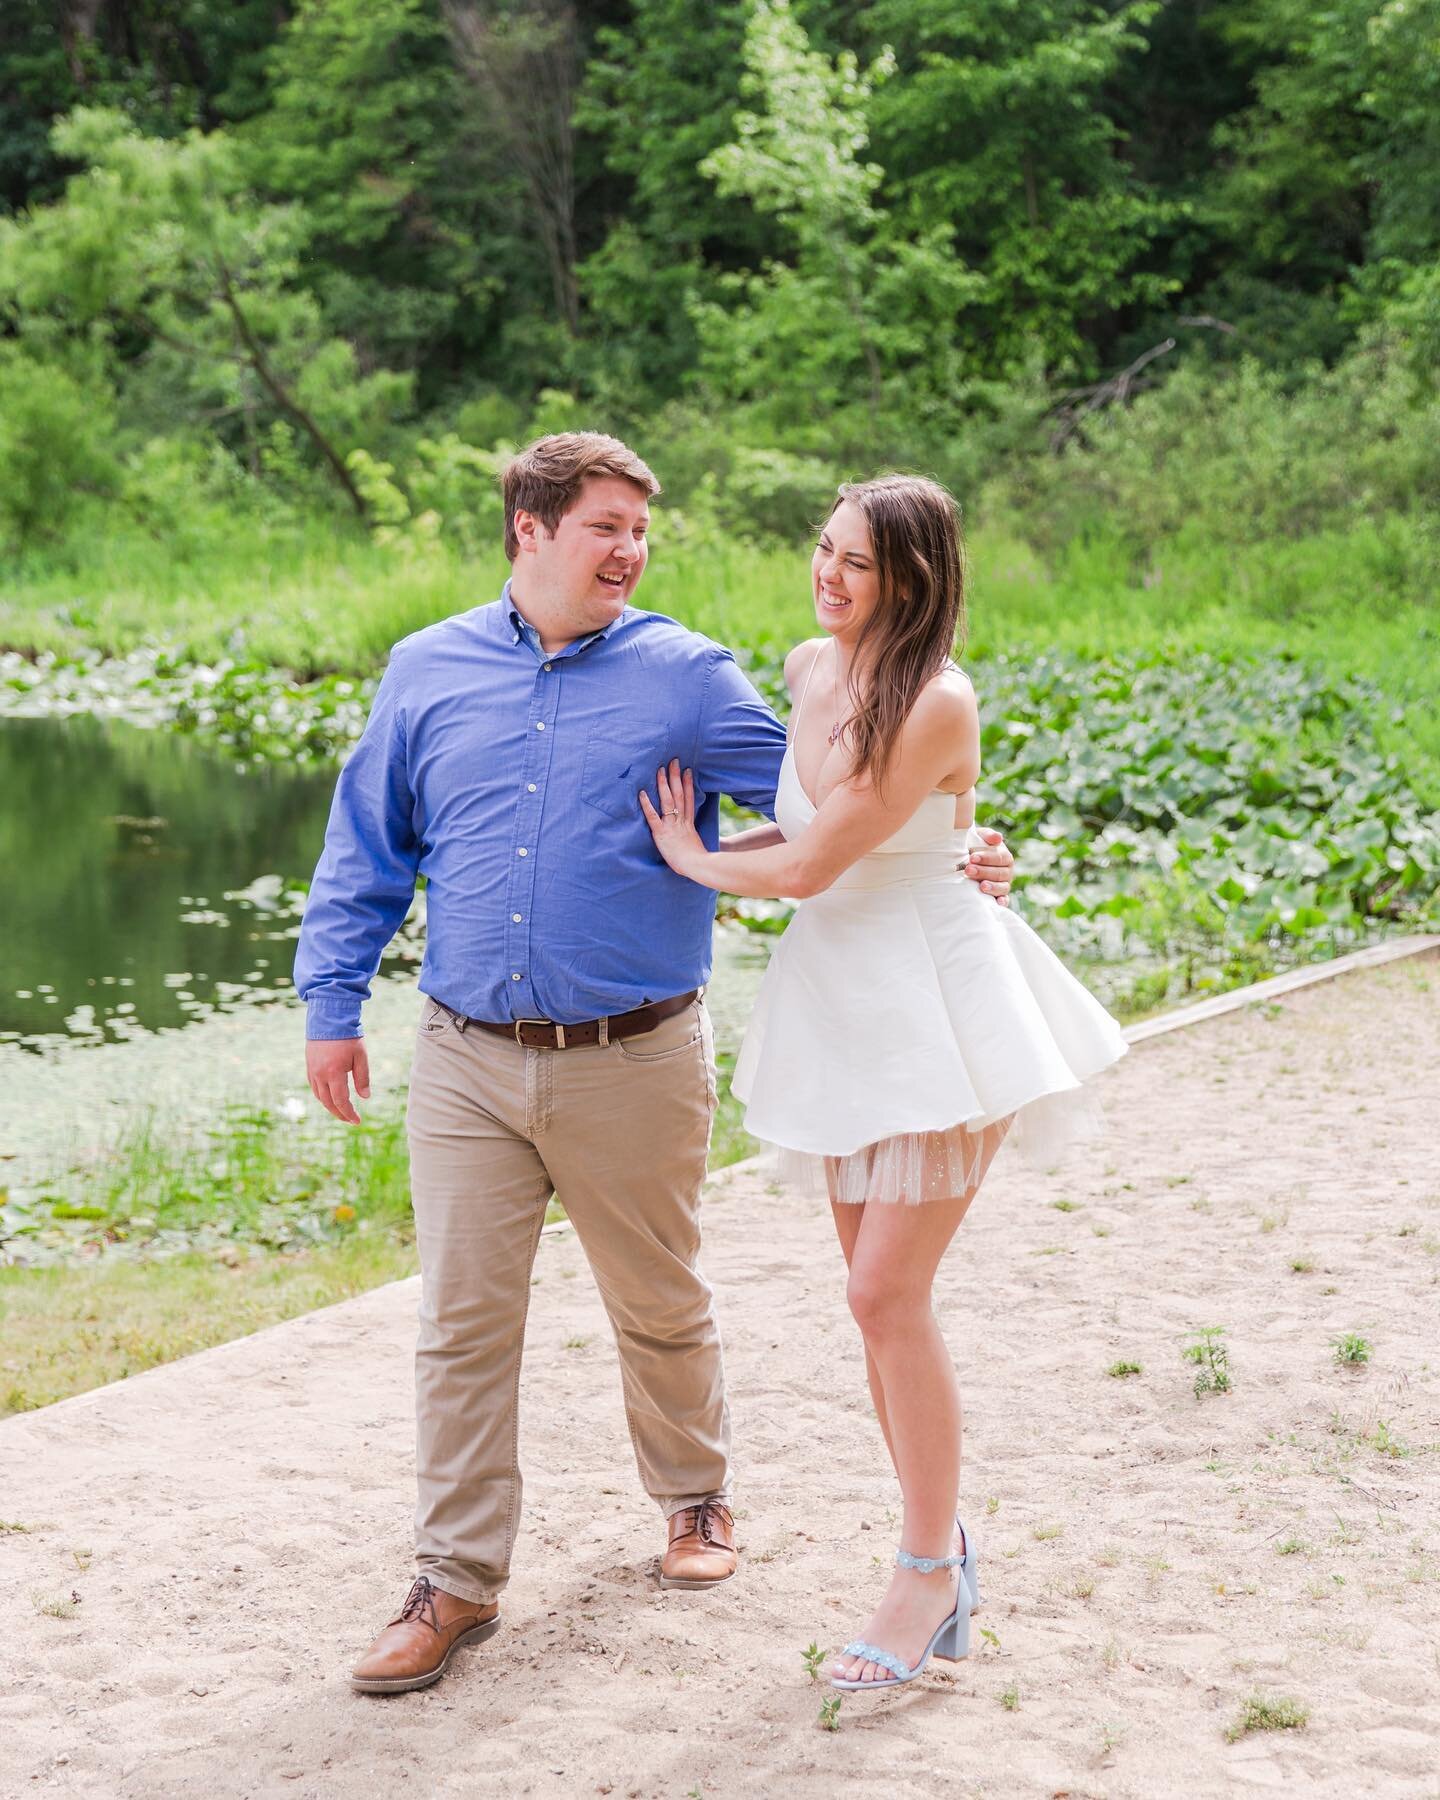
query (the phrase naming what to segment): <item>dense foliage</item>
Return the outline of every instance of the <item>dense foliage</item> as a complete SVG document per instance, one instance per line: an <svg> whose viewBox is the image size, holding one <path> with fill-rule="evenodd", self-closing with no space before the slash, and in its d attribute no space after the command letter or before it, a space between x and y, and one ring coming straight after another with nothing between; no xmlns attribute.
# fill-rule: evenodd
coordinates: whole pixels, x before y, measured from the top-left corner
<svg viewBox="0 0 1440 1800"><path fill-rule="evenodd" d="M975 500L984 477L1064 484L1043 453L1122 432L1114 406L1176 367L1190 383L1180 417L1218 403L1260 438L1252 509L1285 533L1336 504L1334 479L1316 491L1265 443L1325 380L1383 397L1359 418L1360 462L1338 504L1374 516L1394 504L1394 463L1424 461L1421 420L1440 334L1440 0L1343 0L1320 12L1292 0L1046 0L1018 8L902 0L861 7L816 0L302 0L287 10L248 0L102 0L66 11L60 36L41 0L12 0L0 39L0 545L53 559L100 529L152 533L180 548L200 501L266 525L329 505L385 528L399 511L459 532L474 511L465 459L543 427L592 421L636 436L678 499L755 532L793 533L834 474L896 461L936 470ZM1079 472L1055 506L1063 522L1094 516ZM1163 456L1167 429L1156 414L1129 460Z"/></svg>

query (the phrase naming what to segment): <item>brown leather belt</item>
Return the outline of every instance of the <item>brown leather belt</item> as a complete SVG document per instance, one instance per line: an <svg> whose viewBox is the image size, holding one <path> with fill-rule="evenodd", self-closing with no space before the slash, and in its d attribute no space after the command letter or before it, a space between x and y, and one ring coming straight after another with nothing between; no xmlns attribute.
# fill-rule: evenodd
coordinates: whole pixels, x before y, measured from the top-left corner
<svg viewBox="0 0 1440 1800"><path fill-rule="evenodd" d="M526 1019L505 1023L487 1021L456 1014L457 1019L495 1034L510 1038L525 1048L564 1049L601 1045L648 1032L693 1004L698 997L699 989L686 992L621 1014L567 1025L539 1019Z"/></svg>

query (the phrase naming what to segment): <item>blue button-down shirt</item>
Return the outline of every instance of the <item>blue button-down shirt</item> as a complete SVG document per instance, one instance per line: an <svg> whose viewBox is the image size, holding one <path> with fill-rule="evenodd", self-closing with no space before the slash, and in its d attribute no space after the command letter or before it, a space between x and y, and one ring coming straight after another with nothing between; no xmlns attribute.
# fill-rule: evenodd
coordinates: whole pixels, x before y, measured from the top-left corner
<svg viewBox="0 0 1440 1800"><path fill-rule="evenodd" d="M458 1011L493 1022L536 1017L574 1024L698 987L709 977L715 894L669 871L656 850L636 797L672 755L695 771L698 833L710 848L718 843L720 794L771 817L786 735L726 650L668 618L628 607L612 625L551 655L511 604L508 583L500 600L430 626L395 645L363 736L340 775L301 930L294 973L313 1039L354 1038L382 952L408 911L418 874L427 879L427 944L420 980L423 991Z"/></svg>

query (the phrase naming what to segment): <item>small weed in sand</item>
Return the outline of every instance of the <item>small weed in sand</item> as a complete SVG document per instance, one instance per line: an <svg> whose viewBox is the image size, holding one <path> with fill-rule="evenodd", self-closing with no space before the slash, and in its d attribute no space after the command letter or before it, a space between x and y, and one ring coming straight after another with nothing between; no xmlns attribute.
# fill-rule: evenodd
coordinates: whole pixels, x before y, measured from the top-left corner
<svg viewBox="0 0 1440 1800"><path fill-rule="evenodd" d="M1102 1651L1102 1659L1107 1670L1112 1672L1119 1667L1123 1659L1123 1652L1117 1639L1113 1635L1107 1639Z"/></svg>
<svg viewBox="0 0 1440 1800"><path fill-rule="evenodd" d="M1364 1441L1380 1452L1396 1459L1408 1457L1412 1454L1410 1447L1402 1440L1393 1434L1387 1421L1377 1420L1374 1429Z"/></svg>
<svg viewBox="0 0 1440 1800"><path fill-rule="evenodd" d="M1335 1361L1342 1366L1355 1367L1368 1363L1374 1347L1363 1335L1353 1332L1342 1334L1331 1340Z"/></svg>
<svg viewBox="0 0 1440 1800"><path fill-rule="evenodd" d="M1363 1534L1358 1527L1345 1520L1336 1513L1337 1527L1330 1539L1331 1544L1340 1547L1351 1546L1360 1542Z"/></svg>
<svg viewBox="0 0 1440 1800"><path fill-rule="evenodd" d="M1315 1268L1315 1262L1312 1256L1306 1255L1297 1255L1290 1258L1289 1267L1292 1273L1305 1274L1313 1272Z"/></svg>
<svg viewBox="0 0 1440 1800"><path fill-rule="evenodd" d="M1161 1576L1170 1571L1171 1565L1164 1557L1157 1554L1146 1558L1144 1564L1147 1575L1152 1585L1158 1585Z"/></svg>
<svg viewBox="0 0 1440 1800"><path fill-rule="evenodd" d="M1079 1203L1066 1199L1060 1199L1051 1203L1052 1208L1063 1213L1069 1213L1079 1210Z"/></svg>
<svg viewBox="0 0 1440 1800"><path fill-rule="evenodd" d="M1100 1740L1097 1753L1097 1761L1104 1762L1109 1760L1124 1741L1127 1729L1124 1724L1102 1723Z"/></svg>
<svg viewBox="0 0 1440 1800"><path fill-rule="evenodd" d="M1118 1566L1120 1559L1120 1552L1117 1546L1111 1545L1105 1545L1095 1553L1094 1560L1100 1567L1111 1568Z"/></svg>
<svg viewBox="0 0 1440 1800"><path fill-rule="evenodd" d="M1056 1523L1042 1525L1038 1525L1032 1528L1032 1537L1037 1541L1047 1541L1059 1538L1063 1533L1063 1525Z"/></svg>
<svg viewBox="0 0 1440 1800"><path fill-rule="evenodd" d="M1188 1184L1193 1180L1193 1176L1189 1174L1183 1174L1165 1177L1165 1184L1169 1189Z"/></svg>
<svg viewBox="0 0 1440 1800"><path fill-rule="evenodd" d="M1240 1713L1225 1733L1227 1741L1234 1742L1253 1731L1303 1728L1308 1723L1309 1712L1302 1702L1288 1697L1268 1698L1257 1693L1248 1697L1242 1705Z"/></svg>
<svg viewBox="0 0 1440 1800"><path fill-rule="evenodd" d="M1327 1285L1320 1290L1321 1296L1332 1296L1339 1293L1339 1287L1335 1285Z"/></svg>
<svg viewBox="0 0 1440 1800"><path fill-rule="evenodd" d="M1305 1552L1308 1547L1304 1541L1297 1537L1291 1536L1284 1539L1277 1544L1276 1548L1279 1555L1286 1556Z"/></svg>
<svg viewBox="0 0 1440 1800"><path fill-rule="evenodd" d="M72 1549L71 1553L73 1561L78 1572L83 1573L88 1572L94 1553L89 1549Z"/></svg>
<svg viewBox="0 0 1440 1800"><path fill-rule="evenodd" d="M1107 1375L1113 1378L1122 1378L1141 1375L1143 1371L1142 1365L1135 1361L1121 1360L1112 1364L1106 1371Z"/></svg>
<svg viewBox="0 0 1440 1800"><path fill-rule="evenodd" d="M1076 1577L1069 1589L1070 1596L1078 1600L1087 1601L1093 1597L1095 1589L1094 1578L1087 1576Z"/></svg>
<svg viewBox="0 0 1440 1800"><path fill-rule="evenodd" d="M819 1723L822 1729L833 1732L840 1729L840 1711L843 1698L839 1695L833 1695L822 1702L819 1711Z"/></svg>
<svg viewBox="0 0 1440 1800"><path fill-rule="evenodd" d="M1062 1253L1063 1246L1057 1245L1052 1245L1039 1248L1032 1252L1033 1255L1040 1256L1052 1256Z"/></svg>
<svg viewBox="0 0 1440 1800"><path fill-rule="evenodd" d="M825 1653L813 1640L800 1654L807 1673L812 1681L817 1680L825 1658Z"/></svg>
<svg viewBox="0 0 1440 1800"><path fill-rule="evenodd" d="M33 1607L41 1615L63 1620L73 1619L79 1610L80 1600L79 1593L73 1590L69 1595L46 1596L38 1592L33 1592L31 1596Z"/></svg>
<svg viewBox="0 0 1440 1800"><path fill-rule="evenodd" d="M1001 1648L1001 1641L997 1633L991 1628L984 1626L980 1626L979 1631L982 1641L982 1655L987 1649L999 1653Z"/></svg>
<svg viewBox="0 0 1440 1800"><path fill-rule="evenodd" d="M1019 1710L1020 1702L1018 1683L1012 1680L1002 1689L997 1697L1002 1707L1006 1710L1012 1712Z"/></svg>
<svg viewBox="0 0 1440 1800"><path fill-rule="evenodd" d="M1112 1227L1098 1224L1093 1224L1091 1228L1093 1235L1099 1238L1105 1238L1112 1235Z"/></svg>
<svg viewBox="0 0 1440 1800"><path fill-rule="evenodd" d="M589 1337L582 1335L575 1335L564 1340L564 1347L568 1350L579 1350L587 1347L590 1341Z"/></svg>
<svg viewBox="0 0 1440 1800"><path fill-rule="evenodd" d="M1193 1342L1182 1347L1182 1357L1198 1366L1193 1389L1198 1397L1210 1392L1221 1393L1231 1391L1232 1383L1228 1367L1228 1355L1226 1345L1222 1342L1226 1328L1222 1326L1209 1326L1195 1330Z"/></svg>
<svg viewBox="0 0 1440 1800"><path fill-rule="evenodd" d="M994 1516L998 1511L1001 1503L999 1497L994 1495L987 1497L985 1504L986 1512L987 1516Z"/></svg>
<svg viewBox="0 0 1440 1800"><path fill-rule="evenodd" d="M17 1521L0 1520L0 1537L9 1534L22 1534L31 1532L32 1527Z"/></svg>
<svg viewBox="0 0 1440 1800"><path fill-rule="evenodd" d="M1209 1214L1212 1209L1212 1204L1208 1196L1200 1195L1190 1201L1190 1210L1203 1214Z"/></svg>

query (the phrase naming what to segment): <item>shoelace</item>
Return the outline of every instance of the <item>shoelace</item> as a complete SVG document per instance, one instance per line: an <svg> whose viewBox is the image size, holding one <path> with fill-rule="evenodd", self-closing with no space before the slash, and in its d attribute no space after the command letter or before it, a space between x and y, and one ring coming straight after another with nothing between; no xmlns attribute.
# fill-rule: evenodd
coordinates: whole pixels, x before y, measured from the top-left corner
<svg viewBox="0 0 1440 1800"><path fill-rule="evenodd" d="M688 1523L688 1531L692 1531L699 1536L702 1542L709 1543L714 1541L714 1525L717 1521L721 1505L718 1501L707 1500L694 1509L687 1509L687 1521L693 1513L693 1523Z"/></svg>
<svg viewBox="0 0 1440 1800"><path fill-rule="evenodd" d="M434 1599L434 1588L427 1577L418 1577L410 1589L400 1615L390 1623L409 1622L418 1618L438 1633L440 1629Z"/></svg>

